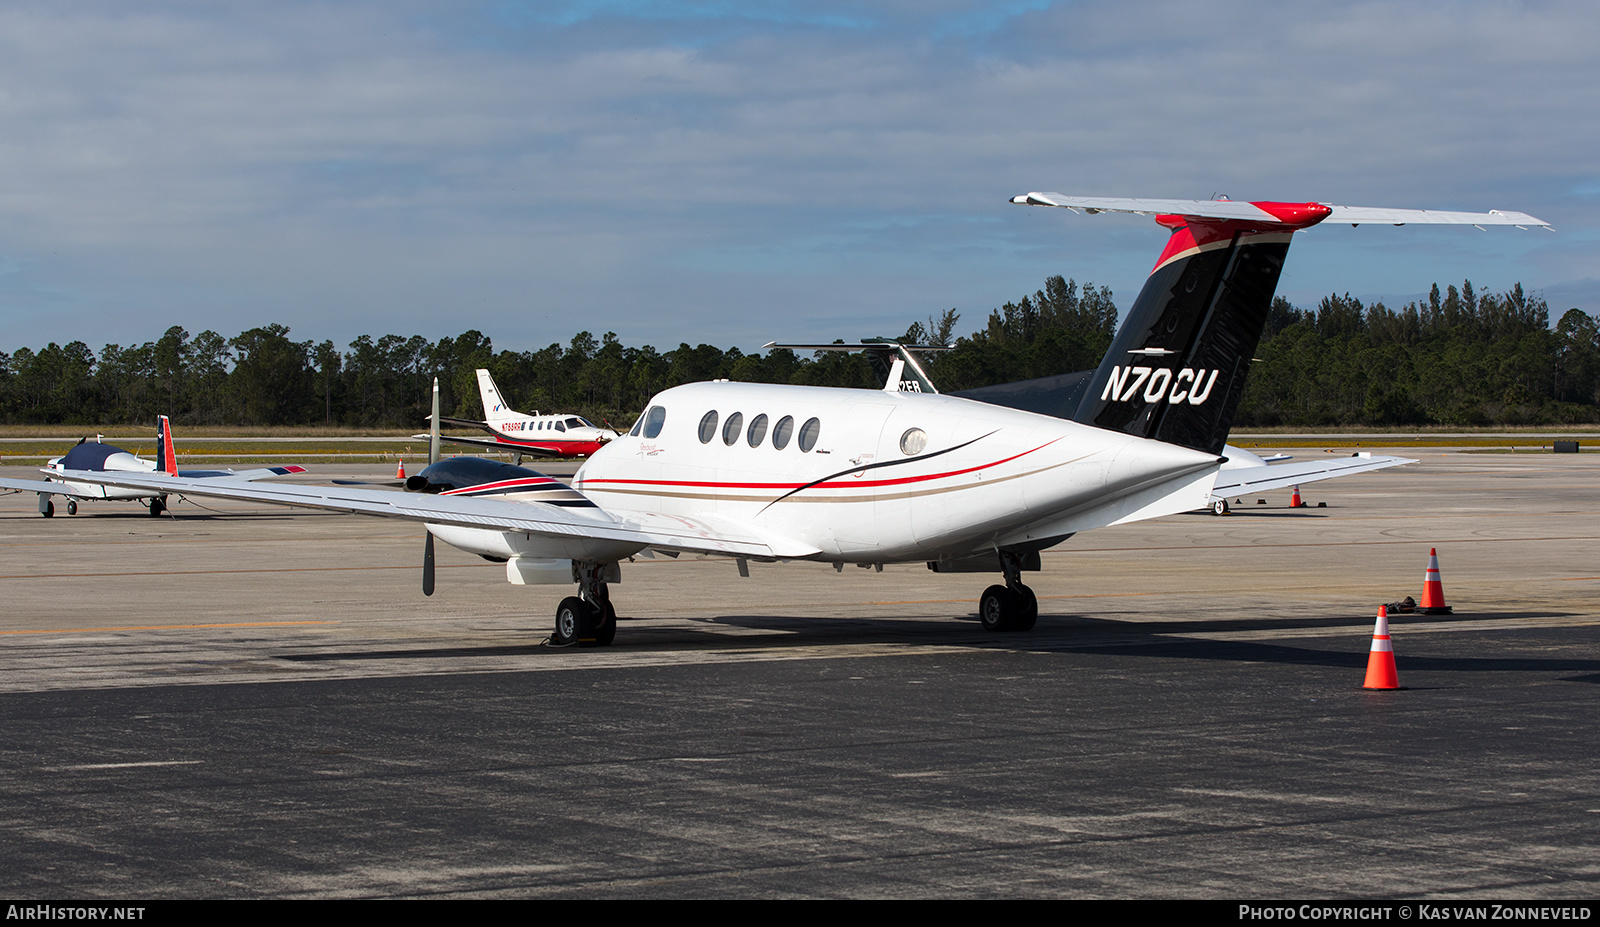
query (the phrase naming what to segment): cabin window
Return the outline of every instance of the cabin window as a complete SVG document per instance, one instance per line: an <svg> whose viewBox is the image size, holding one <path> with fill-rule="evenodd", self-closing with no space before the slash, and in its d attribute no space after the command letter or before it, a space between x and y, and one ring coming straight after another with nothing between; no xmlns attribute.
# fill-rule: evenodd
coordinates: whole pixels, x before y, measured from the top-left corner
<svg viewBox="0 0 1600 927"><path fill-rule="evenodd" d="M646 411L643 433L644 437L653 439L659 436L663 428L666 416L666 410L660 406L652 406Z"/></svg>
<svg viewBox="0 0 1600 927"><path fill-rule="evenodd" d="M716 433L718 421L718 414L717 410L711 410L701 419L698 430L698 436L701 443L706 444L712 440Z"/></svg>
<svg viewBox="0 0 1600 927"><path fill-rule="evenodd" d="M747 433L747 442L751 448L759 446L765 437L768 425L768 416L764 414L759 414L752 420Z"/></svg>
<svg viewBox="0 0 1600 927"><path fill-rule="evenodd" d="M810 452L816 444L820 430L820 420L814 417L807 420L800 428L798 439L798 446L802 452Z"/></svg>
<svg viewBox="0 0 1600 927"><path fill-rule="evenodd" d="M772 438L773 446L780 451L787 446L793 434L794 424L793 417L786 415L777 422L773 429Z"/></svg>
<svg viewBox="0 0 1600 927"><path fill-rule="evenodd" d="M901 451L908 456L914 456L920 454L925 450L927 443L927 436L921 428L910 428L902 436L899 443Z"/></svg>
<svg viewBox="0 0 1600 927"><path fill-rule="evenodd" d="M736 411L728 417L723 429L723 440L726 446L732 446L738 439L742 431L743 421L742 413Z"/></svg>

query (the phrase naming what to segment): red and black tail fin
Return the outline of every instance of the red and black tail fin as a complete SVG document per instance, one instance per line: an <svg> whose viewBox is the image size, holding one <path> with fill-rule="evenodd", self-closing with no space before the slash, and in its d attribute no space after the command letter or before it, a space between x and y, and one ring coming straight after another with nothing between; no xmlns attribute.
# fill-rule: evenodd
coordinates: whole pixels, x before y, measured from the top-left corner
<svg viewBox="0 0 1600 927"><path fill-rule="evenodd" d="M169 416L159 415L158 420L157 447L157 457L158 467L160 471L172 476L177 476L178 472L172 438Z"/></svg>
<svg viewBox="0 0 1600 927"><path fill-rule="evenodd" d="M1266 223L1160 214L1157 221L1172 229L1168 244L1127 315L1104 360L1088 384L1075 417L1078 422L1219 454L1227 439L1254 352L1260 339L1294 230L1312 223ZM1314 222L1326 215L1326 208L1309 203L1301 207Z"/></svg>
<svg viewBox="0 0 1600 927"><path fill-rule="evenodd" d="M1069 208L1090 213L1119 212L1149 215L1172 230L1168 244L1124 321L1105 358L1088 383L1073 418L1079 422L1219 454L1225 444L1293 233L1323 221L1362 223L1541 226L1549 224L1525 213L1501 211L1478 213L1340 206L1317 203L1242 202L1071 196L1057 193L1031 193L1013 198L1012 203Z"/></svg>

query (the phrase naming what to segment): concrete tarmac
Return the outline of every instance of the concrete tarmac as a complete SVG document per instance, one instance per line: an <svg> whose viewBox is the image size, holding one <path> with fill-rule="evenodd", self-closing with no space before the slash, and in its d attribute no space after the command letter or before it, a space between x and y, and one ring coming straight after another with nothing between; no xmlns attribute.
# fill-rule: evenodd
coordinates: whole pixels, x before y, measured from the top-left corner
<svg viewBox="0 0 1600 927"><path fill-rule="evenodd" d="M1313 508L1288 510L1286 492L1245 499L1232 516L1188 515L1086 533L1045 554L1036 631L988 635L974 618L987 575L933 575L920 566L755 565L743 580L732 562L661 558L623 565L616 645L591 651L541 647L565 586L510 587L501 567L441 545L437 594L420 594L421 528L399 522L199 500L154 520L134 503L85 503L76 517L39 518L32 494L0 496L0 891L12 897L805 897L1592 898L1600 887L1600 782L1594 740L1600 709L1600 455L1484 455L1406 451L1422 463L1304 487ZM1361 690L1376 605L1420 594L1429 547L1437 547L1453 616L1392 619L1402 692Z"/></svg>

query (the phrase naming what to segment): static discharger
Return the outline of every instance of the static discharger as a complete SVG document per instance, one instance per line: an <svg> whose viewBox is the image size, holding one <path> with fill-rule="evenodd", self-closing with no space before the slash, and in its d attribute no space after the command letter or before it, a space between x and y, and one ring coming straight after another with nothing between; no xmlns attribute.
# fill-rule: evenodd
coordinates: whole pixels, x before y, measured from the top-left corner
<svg viewBox="0 0 1600 927"><path fill-rule="evenodd" d="M1387 607L1381 605L1378 609L1372 641L1369 653L1369 661L1363 688L1373 690L1399 690L1399 686L1392 644L1389 631Z"/></svg>

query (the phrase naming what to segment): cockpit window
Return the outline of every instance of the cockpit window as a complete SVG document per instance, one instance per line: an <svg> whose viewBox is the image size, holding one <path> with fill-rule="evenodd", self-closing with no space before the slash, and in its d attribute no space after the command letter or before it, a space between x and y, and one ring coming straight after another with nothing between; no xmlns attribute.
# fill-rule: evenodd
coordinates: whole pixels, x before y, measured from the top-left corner
<svg viewBox="0 0 1600 927"><path fill-rule="evenodd" d="M808 452L812 450L818 438L820 430L820 420L814 417L807 420L801 427L798 438L798 446L802 452Z"/></svg>
<svg viewBox="0 0 1600 927"><path fill-rule="evenodd" d="M729 415L723 429L723 440L725 445L732 446L738 439L741 433L743 424L743 415L739 411Z"/></svg>
<svg viewBox="0 0 1600 927"><path fill-rule="evenodd" d="M641 413L628 433L631 436L638 436L645 420L645 413Z"/></svg>
<svg viewBox="0 0 1600 927"><path fill-rule="evenodd" d="M576 417L571 417L564 422L568 428L579 428L584 427L588 424L583 420Z"/></svg>
<svg viewBox="0 0 1600 927"><path fill-rule="evenodd" d="M760 446L765 436L768 425L768 415L759 413L751 422L747 435L747 442L751 448Z"/></svg>
<svg viewBox="0 0 1600 927"><path fill-rule="evenodd" d="M556 421L554 424L554 428L559 431L564 432L566 431L566 424L560 421Z"/></svg>
<svg viewBox="0 0 1600 927"><path fill-rule="evenodd" d="M644 422L643 437L653 439L659 436L663 428L666 416L666 408L659 406L651 406L646 413Z"/></svg>

